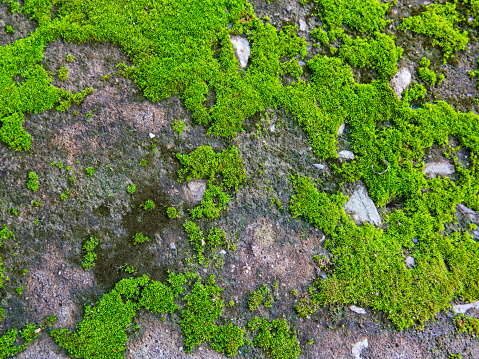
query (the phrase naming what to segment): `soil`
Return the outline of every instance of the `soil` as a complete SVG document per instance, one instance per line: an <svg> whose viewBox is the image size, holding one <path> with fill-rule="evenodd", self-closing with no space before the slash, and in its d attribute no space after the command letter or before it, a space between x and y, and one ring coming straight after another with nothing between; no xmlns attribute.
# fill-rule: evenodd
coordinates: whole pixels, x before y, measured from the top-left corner
<svg viewBox="0 0 479 359"><path fill-rule="evenodd" d="M58 318L53 327L73 330L83 317L83 305L95 302L121 279L130 276L119 267L133 265L137 275L148 274L152 279L165 280L168 270L182 271L193 251L181 226L194 204L185 183L178 183L177 171L181 168L175 153L187 153L201 145L210 145L217 151L234 144L238 149L246 167L247 182L232 198L227 210L214 224L237 243L237 250L218 254L224 261L223 268L212 265L201 269L204 277L215 274L226 302L232 299L236 305L224 309L225 319L242 326L255 315L286 318L298 333L302 351L301 358L352 358L351 345L366 338L370 346L362 351L360 358L447 358L450 353L461 353L464 358L479 358L479 341L454 329L452 312L441 313L424 327L397 332L382 313L355 314L346 306L326 306L309 318L299 318L293 307L299 298L290 293L294 289L303 294L320 273L311 258L313 254L325 254L325 236L308 223L292 218L287 208L292 192L287 175L297 172L317 180L322 191L333 193L339 189L338 179L328 170L318 170L313 164L333 164L315 157L302 129L284 111L268 109L269 121L255 115L244 122L245 131L232 140L207 136L205 127L195 124L177 95L155 103L144 98L135 83L116 74L116 64L129 61L121 49L110 44L71 44L58 40L45 47L43 66L55 74L62 65L68 67L69 77L63 82L54 77L54 85L75 93L91 86L95 90L82 104L62 113L53 110L25 116L24 128L32 135L32 149L25 153L14 152L0 144L0 223L6 223L17 237L3 242L1 256L9 276L0 292L1 304L5 309L5 320L0 325L0 331L24 327L26 323L36 323L53 314ZM443 65L441 51L431 46L430 39L402 32L397 34L397 43L406 50L398 65L414 70L421 56L432 58L432 69L446 74L446 81L428 91L425 101L445 100L460 111L478 111L476 100L479 96L476 83L468 78L467 71L476 69L477 34L473 29L467 49ZM142 312L133 319L140 329L128 339L126 358L221 358L204 343L190 354L185 354L178 314L165 317ZM257 17L268 15L277 27L306 20L308 31L299 32L308 42L308 59L327 50L313 47L308 33L319 20L309 14L312 5L303 6L292 0L263 1L253 0ZM4 46L33 32L36 24L21 14L7 15L7 4L0 4L0 45ZM64 359L69 357L45 332L16 357ZM278 281L273 308L251 312L247 310L248 295L265 283L271 286ZM417 13L427 4L423 1L397 2L388 15L392 21L390 31L394 31L402 17ZM92 234L100 239L96 267L89 271L82 269L82 242ZM39 190L33 193L25 189L28 171L36 171L40 180ZM240 356L246 358L264 358L265 353L243 345ZM357 81L368 82L376 75L370 71L353 69ZM151 240L143 245L133 246L131 239L136 232L141 232ZM434 147L424 155L430 161L442 157L443 149ZM179 219L168 219L165 209L172 205L183 213ZM138 207L150 198L160 210L153 212L144 211ZM175 119L185 121L186 129L180 136L171 128ZM339 141L341 150L348 149L348 126ZM70 171L50 165L55 161L72 167ZM11 25L16 31L14 35L5 34L4 25ZM96 168L91 179L83 173L86 167ZM157 139L157 152L153 153L150 133ZM465 227L471 220L458 214L459 222ZM137 191L130 195L125 189L134 182ZM64 201L59 198L68 188L72 195ZM21 213L14 217L7 212L11 206ZM64 61L69 53L76 58L71 64ZM273 197L282 202L283 210L271 201ZM20 286L24 288L20 296L14 290ZM467 314L479 318L479 310ZM109 80L101 80L106 74L112 74ZM41 206L32 205L33 200L40 202ZM420 81L413 70L413 80Z"/></svg>

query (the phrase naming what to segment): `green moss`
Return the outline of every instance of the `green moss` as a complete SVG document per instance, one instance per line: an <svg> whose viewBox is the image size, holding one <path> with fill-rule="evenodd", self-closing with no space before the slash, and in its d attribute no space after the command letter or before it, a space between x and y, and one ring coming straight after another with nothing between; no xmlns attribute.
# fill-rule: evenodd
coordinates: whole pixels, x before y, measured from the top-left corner
<svg viewBox="0 0 479 359"><path fill-rule="evenodd" d="M156 207L155 203L151 200L146 200L144 204L143 204L139 206L145 210L154 210Z"/></svg>
<svg viewBox="0 0 479 359"><path fill-rule="evenodd" d="M433 46L438 45L441 47L444 53L444 60L446 60L457 51L464 50L469 40L467 31L461 32L453 27L455 24L463 20L456 11L456 2L446 2L443 4L433 4L426 6L426 10L420 15L403 19L399 29L407 30L411 30L417 33L433 37Z"/></svg>
<svg viewBox="0 0 479 359"><path fill-rule="evenodd" d="M10 0L8 3L8 7L10 11L11 15L12 14L16 12L20 9L20 4L18 2Z"/></svg>
<svg viewBox="0 0 479 359"><path fill-rule="evenodd" d="M174 131L176 131L177 132L180 137L181 135L184 130L186 125L185 124L183 121L174 120L173 127Z"/></svg>
<svg viewBox="0 0 479 359"><path fill-rule="evenodd" d="M248 301L248 309L251 311L256 310L261 304L264 300L266 296L269 292L269 288L264 283L263 286L259 289L257 291L253 291L250 295Z"/></svg>
<svg viewBox="0 0 479 359"><path fill-rule="evenodd" d="M10 25L6 25L5 28L5 32L8 34L14 34L15 32L15 31Z"/></svg>
<svg viewBox="0 0 479 359"><path fill-rule="evenodd" d="M85 242L82 248L84 252L84 255L82 263L84 270L87 270L95 267L95 261L97 257L96 253L94 253L94 249L95 249L99 242L99 241L96 237L92 236L87 240Z"/></svg>
<svg viewBox="0 0 479 359"><path fill-rule="evenodd" d="M38 180L38 175L34 172L29 172L28 177L27 188L32 191L35 192L38 190L38 185L39 187Z"/></svg>
<svg viewBox="0 0 479 359"><path fill-rule="evenodd" d="M213 349L230 356L237 354L237 350L244 342L243 340L244 330L232 324L216 326L213 322L220 317L224 307L224 303L220 296L222 289L217 286L212 275L204 286L199 279L195 284L191 292L184 297L185 303L185 309L182 311L180 325L185 336L185 343L186 351L190 352L195 345L199 345L205 341L210 341L210 344Z"/></svg>
<svg viewBox="0 0 479 359"><path fill-rule="evenodd" d="M177 218L178 218L179 214L175 207L168 207L166 211L167 213L168 218L172 219Z"/></svg>
<svg viewBox="0 0 479 359"><path fill-rule="evenodd" d="M286 320L282 319L277 319L270 322L267 318L259 319L256 317L249 321L248 328L253 331L259 330L254 340L255 345L265 351L272 359L297 359L301 352L299 346L299 342L296 335L296 332L290 328Z"/></svg>
<svg viewBox="0 0 479 359"><path fill-rule="evenodd" d="M143 243L150 240L148 237L144 236L141 232L137 232L133 238L133 244L135 245Z"/></svg>
<svg viewBox="0 0 479 359"><path fill-rule="evenodd" d="M479 336L479 319L468 317L466 317L462 315L454 317L454 323L458 332L461 333L465 333L470 334L474 337Z"/></svg>
<svg viewBox="0 0 479 359"><path fill-rule="evenodd" d="M96 171L95 169L91 167L86 167L84 171L87 177L92 178L94 174Z"/></svg>
<svg viewBox="0 0 479 359"><path fill-rule="evenodd" d="M75 57L73 55L69 54L68 54L66 58L66 61L70 63L74 61L75 59Z"/></svg>
<svg viewBox="0 0 479 359"><path fill-rule="evenodd" d="M430 64L430 60L426 58L421 58L420 62L420 66L418 69L418 73L420 78L426 83L432 86L434 86L436 82L436 75L433 71L429 69Z"/></svg>
<svg viewBox="0 0 479 359"><path fill-rule="evenodd" d="M136 185L134 184L129 185L127 187L127 191L129 194L133 194L136 190Z"/></svg>
<svg viewBox="0 0 479 359"><path fill-rule="evenodd" d="M65 81L68 75L68 70L67 68L62 66L59 70L58 74L58 78L62 81Z"/></svg>
<svg viewBox="0 0 479 359"><path fill-rule="evenodd" d="M349 62L352 66L359 67L369 67L378 71L378 78L382 80L389 80L398 70L396 65L398 60L402 57L403 49L395 46L394 37L378 32L374 32L373 34L363 39L358 37L353 40L343 37L345 44L341 47L340 56Z"/></svg>
<svg viewBox="0 0 479 359"><path fill-rule="evenodd" d="M229 195L222 191L222 187L211 185L209 185L204 194L204 196L199 206L195 207L190 213L192 219L201 218L205 216L210 219L217 219L222 211L226 209L226 205L229 203L230 199Z"/></svg>

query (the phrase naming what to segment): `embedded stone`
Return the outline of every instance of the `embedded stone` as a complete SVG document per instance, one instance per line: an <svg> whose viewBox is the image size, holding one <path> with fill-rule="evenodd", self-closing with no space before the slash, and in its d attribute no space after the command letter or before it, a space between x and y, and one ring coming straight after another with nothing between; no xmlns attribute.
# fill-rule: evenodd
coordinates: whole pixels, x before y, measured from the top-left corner
<svg viewBox="0 0 479 359"><path fill-rule="evenodd" d="M406 68L401 68L393 77L390 82L390 85L399 99L402 97L402 92L408 87L411 82L412 76L411 72Z"/></svg>
<svg viewBox="0 0 479 359"><path fill-rule="evenodd" d="M356 189L344 206L345 211L352 213L352 217L358 224L368 222L374 225L379 226L382 222L376 207L369 195L366 188L363 186L361 186L357 189Z"/></svg>
<svg viewBox="0 0 479 359"><path fill-rule="evenodd" d="M455 169L454 164L447 162L428 162L430 163L426 163L424 170L423 169L424 174L433 178L437 176L437 175L446 176L455 173Z"/></svg>
<svg viewBox="0 0 479 359"><path fill-rule="evenodd" d="M462 314L466 313L469 309L478 309L479 311L479 301L478 301L467 304L457 305L456 305L452 308L455 314Z"/></svg>
<svg viewBox="0 0 479 359"><path fill-rule="evenodd" d="M362 350L367 349L369 345L368 346L368 341L369 340L365 339L352 345L352 354L355 359L360 359Z"/></svg>
<svg viewBox="0 0 479 359"><path fill-rule="evenodd" d="M308 30L308 26L304 20L302 19L300 19L299 22L299 30L302 31L306 31Z"/></svg>
<svg viewBox="0 0 479 359"><path fill-rule="evenodd" d="M205 180L195 180L188 182L188 183L186 187L186 193L187 197L190 202L199 202L202 200L207 187L207 181Z"/></svg>
<svg viewBox="0 0 479 359"><path fill-rule="evenodd" d="M313 164L313 166L319 170L323 170L327 167L325 165L321 164Z"/></svg>
<svg viewBox="0 0 479 359"><path fill-rule="evenodd" d="M233 46L236 55L239 61L240 65L241 68L245 68L247 65L251 50L250 51L250 46L249 41L245 38L240 36L230 35L230 40Z"/></svg>
<svg viewBox="0 0 479 359"><path fill-rule="evenodd" d="M358 314L366 314L366 310L364 308L358 307L354 305L352 305L351 307L350 305L350 310Z"/></svg>
<svg viewBox="0 0 479 359"><path fill-rule="evenodd" d="M341 124L338 129L337 136L340 137L341 137L344 131L345 127L345 123L341 123Z"/></svg>
<svg viewBox="0 0 479 359"><path fill-rule="evenodd" d="M406 268L410 269L414 267L415 267L415 259L411 256L407 256L404 261L406 266Z"/></svg>
<svg viewBox="0 0 479 359"><path fill-rule="evenodd" d="M346 159L351 159L351 160L355 158L355 156L353 152L352 151L344 150L338 153L339 158Z"/></svg>

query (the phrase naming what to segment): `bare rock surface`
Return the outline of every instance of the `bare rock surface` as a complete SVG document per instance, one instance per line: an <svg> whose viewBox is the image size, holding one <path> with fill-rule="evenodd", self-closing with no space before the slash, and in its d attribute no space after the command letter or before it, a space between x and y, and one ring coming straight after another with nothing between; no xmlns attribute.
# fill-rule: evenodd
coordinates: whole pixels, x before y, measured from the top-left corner
<svg viewBox="0 0 479 359"><path fill-rule="evenodd" d="M450 175L455 173L455 169L454 165L448 162L429 162L428 164L427 162L423 171L425 175L433 178L439 175L444 176Z"/></svg>
<svg viewBox="0 0 479 359"><path fill-rule="evenodd" d="M244 37L232 35L230 35L230 39L234 49L236 55L239 61L240 65L241 68L245 68L247 65L251 50L250 49L250 45L248 40Z"/></svg>
<svg viewBox="0 0 479 359"><path fill-rule="evenodd" d="M415 265L415 259L411 256L407 256L404 261L406 266L406 268L410 269L414 267Z"/></svg>
<svg viewBox="0 0 479 359"><path fill-rule="evenodd" d="M352 151L344 150L338 153L339 158L344 159L349 159L351 160L355 158L355 156L353 152Z"/></svg>
<svg viewBox="0 0 479 359"><path fill-rule="evenodd" d="M479 310L479 301L478 301L470 303L458 305L454 305L452 309L453 309L454 313L458 314L462 314L466 313L469 309L475 309Z"/></svg>
<svg viewBox="0 0 479 359"><path fill-rule="evenodd" d="M351 305L350 308L350 310L358 314L366 314L366 310L363 308L353 305Z"/></svg>
<svg viewBox="0 0 479 359"><path fill-rule="evenodd" d="M402 97L402 92L408 87L411 82L412 78L412 75L409 69L403 67L396 73L392 79L391 78L390 84L394 91L397 97L400 98Z"/></svg>
<svg viewBox="0 0 479 359"><path fill-rule="evenodd" d="M191 202L199 202L202 200L207 187L207 181L205 180L195 180L188 182L188 183L185 187L185 192L187 199Z"/></svg>
<svg viewBox="0 0 479 359"><path fill-rule="evenodd" d="M352 354L355 359L360 359L361 357L361 352L369 347L368 340L369 339L365 339L356 343L352 346Z"/></svg>
<svg viewBox="0 0 479 359"><path fill-rule="evenodd" d="M379 226L382 222L376 207L369 195L366 188L361 184L353 193L350 197L344 206L345 211L351 213L353 218L357 223L361 223L368 222L374 225Z"/></svg>

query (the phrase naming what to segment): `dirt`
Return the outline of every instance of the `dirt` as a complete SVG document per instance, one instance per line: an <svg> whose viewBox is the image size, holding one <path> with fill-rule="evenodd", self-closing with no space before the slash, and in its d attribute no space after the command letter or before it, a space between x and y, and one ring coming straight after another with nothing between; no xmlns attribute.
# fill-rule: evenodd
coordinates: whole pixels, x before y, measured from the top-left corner
<svg viewBox="0 0 479 359"><path fill-rule="evenodd" d="M135 83L118 75L115 65L129 60L121 50L110 44L69 44L59 40L45 47L43 67L55 73L64 65L70 72L65 82L55 79L53 84L75 93L92 86L95 91L79 106L75 105L64 114L53 110L25 116L25 128L32 136L32 149L25 153L17 153L0 144L0 219L15 231L16 238L4 241L1 253L9 277L0 293L1 304L5 309L5 321L0 324L1 331L39 322L52 314L58 318L54 328L74 329L83 316L83 304L95 302L121 279L129 276L119 266L134 265L137 276L146 273L153 279L164 280L168 270L179 271L185 268L191 247L181 226L193 202L185 183L179 183L176 173L181 168L175 153L186 153L201 145L211 145L216 151L236 144L244 162L248 180L233 197L228 209L214 224L237 243L237 251L225 250L223 269L212 265L201 270L204 277L215 273L226 302L232 299L236 305L224 309L225 319L244 327L250 318L258 314L287 318L297 331L302 350L301 358L352 358L351 348L354 343L368 338L369 347L361 352L361 358L446 358L451 353L462 353L464 358L479 358L479 341L454 331L451 312L440 313L434 322L428 322L423 329L416 328L399 332L393 329L383 313L354 314L345 306L322 308L310 318L299 318L293 308L299 299L291 291L305 292L320 273L311 258L313 254L325 254L324 235L305 222L292 218L287 208L292 192L287 175L297 172L320 181L320 190L333 193L339 189L338 179L328 170L319 170L312 165L321 162L313 153L304 133L286 112L269 109L269 121L254 116L245 121L245 131L232 140L209 137L204 127L194 123L177 95L155 103L144 98ZM430 47L429 39L401 32L396 41L406 50L398 66L414 69L422 55L434 59L432 69L446 74L445 82L429 90L425 101L445 100L461 111L479 111L475 100L479 95L475 81L468 78L467 71L475 68L474 58L478 50L475 32L466 50L443 66L439 49ZM185 354L178 314L163 318L143 311L134 319L139 328L127 343L126 358L221 358L204 343L190 354ZM308 15L311 5L303 6L291 0L266 2L252 1L258 18L268 14L276 26L305 20L311 30L319 20ZM0 45L6 45L33 32L36 24L22 15L7 16L5 4L0 4L0 20L16 29L15 35L6 34L4 26L0 26ZM18 358L69 358L44 331ZM278 285L272 310L247 311L248 295L265 283L272 287L276 280ZM91 234L100 239L96 267L88 272L82 269L82 244ZM411 8L400 1L389 13L394 28L399 19L421 9L425 2L412 3ZM38 193L26 192L27 171L35 171L41 180ZM243 345L240 356L247 358L265 357L261 351ZM151 240L142 246L133 246L131 239L136 232L141 232ZM184 214L178 219L168 220L165 209L172 204ZM138 207L148 199L152 199L160 211L148 213ZM171 127L175 119L185 121L185 130L180 137ZM432 160L442 157L443 149L432 149L424 155ZM300 33L309 41L309 56L326 51L312 48L308 30ZM339 142L341 149L349 149L347 126ZM370 75L355 69L356 80L366 82ZM50 165L54 161L71 166L71 171ZM96 168L91 179L83 173L86 167ZM158 141L157 152L152 151L151 132ZM8 207L18 208L19 216L8 215ZM127 194L126 186L135 183L136 193ZM72 194L65 201L59 198L68 188ZM71 64L64 61L69 53L76 58ZM21 286L25 288L20 296L14 289ZM278 198L284 209L271 201ZM41 206L32 205L33 200L41 202ZM479 318L478 311L469 314ZM111 73L107 81L101 79Z"/></svg>

